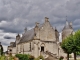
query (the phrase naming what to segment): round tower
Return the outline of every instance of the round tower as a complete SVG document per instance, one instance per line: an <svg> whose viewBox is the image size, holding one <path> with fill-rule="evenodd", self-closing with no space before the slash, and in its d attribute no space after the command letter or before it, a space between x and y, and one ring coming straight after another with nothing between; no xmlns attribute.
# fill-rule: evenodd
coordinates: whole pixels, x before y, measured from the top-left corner
<svg viewBox="0 0 80 60"><path fill-rule="evenodd" d="M63 40L68 36L71 34L73 34L72 22L71 24L71 22L69 23L66 19L66 23L62 31L62 40Z"/></svg>

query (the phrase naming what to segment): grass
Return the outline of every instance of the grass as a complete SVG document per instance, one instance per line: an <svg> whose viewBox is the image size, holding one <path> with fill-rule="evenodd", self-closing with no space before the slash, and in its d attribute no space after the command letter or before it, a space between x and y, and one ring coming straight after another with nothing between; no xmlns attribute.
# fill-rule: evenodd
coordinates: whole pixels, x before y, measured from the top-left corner
<svg viewBox="0 0 80 60"><path fill-rule="evenodd" d="M0 56L0 60L7 60L8 59L8 60L12 60L13 60L13 57L9 57L10 58L9 59L8 58L8 57L5 56Z"/></svg>
<svg viewBox="0 0 80 60"><path fill-rule="evenodd" d="M5 60L5 56L0 56L0 60Z"/></svg>

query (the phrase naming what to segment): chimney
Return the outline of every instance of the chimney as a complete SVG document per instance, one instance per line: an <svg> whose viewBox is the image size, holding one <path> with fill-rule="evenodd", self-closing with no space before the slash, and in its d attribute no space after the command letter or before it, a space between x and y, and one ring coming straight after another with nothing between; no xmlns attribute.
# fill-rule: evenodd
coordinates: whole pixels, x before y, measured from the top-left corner
<svg viewBox="0 0 80 60"><path fill-rule="evenodd" d="M19 34L16 36L16 40L19 40L20 39L20 35Z"/></svg>
<svg viewBox="0 0 80 60"><path fill-rule="evenodd" d="M66 26L70 24L68 22L67 19L67 15L66 17Z"/></svg>
<svg viewBox="0 0 80 60"><path fill-rule="evenodd" d="M36 21L35 23L38 28L39 24L38 21L37 23Z"/></svg>
<svg viewBox="0 0 80 60"><path fill-rule="evenodd" d="M45 22L48 22L48 19L50 18L45 17Z"/></svg>

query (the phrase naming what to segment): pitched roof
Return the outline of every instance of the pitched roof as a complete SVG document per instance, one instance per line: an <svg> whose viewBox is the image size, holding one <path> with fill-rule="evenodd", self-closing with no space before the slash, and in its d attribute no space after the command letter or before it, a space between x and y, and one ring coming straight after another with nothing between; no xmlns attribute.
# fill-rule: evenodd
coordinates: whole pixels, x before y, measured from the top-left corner
<svg viewBox="0 0 80 60"><path fill-rule="evenodd" d="M63 29L72 29L72 26L69 25L65 25Z"/></svg>
<svg viewBox="0 0 80 60"><path fill-rule="evenodd" d="M13 47L16 47L16 42L14 42Z"/></svg>
<svg viewBox="0 0 80 60"><path fill-rule="evenodd" d="M33 29L26 31L23 35L19 43L23 43L33 39L34 37L34 27Z"/></svg>
<svg viewBox="0 0 80 60"><path fill-rule="evenodd" d="M73 29L72 26L73 25L70 25L66 20L66 24L63 29L63 30L68 29Z"/></svg>
<svg viewBox="0 0 80 60"><path fill-rule="evenodd" d="M7 47L16 47L16 42L12 42L11 41L10 46Z"/></svg>

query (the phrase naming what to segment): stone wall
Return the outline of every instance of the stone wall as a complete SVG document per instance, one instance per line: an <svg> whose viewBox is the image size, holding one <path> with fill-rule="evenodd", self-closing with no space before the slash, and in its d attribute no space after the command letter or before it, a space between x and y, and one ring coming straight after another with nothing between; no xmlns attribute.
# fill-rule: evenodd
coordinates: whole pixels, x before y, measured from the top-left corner
<svg viewBox="0 0 80 60"><path fill-rule="evenodd" d="M63 40L71 34L73 33L73 30L71 29L65 29L67 30L63 30L62 33L62 40Z"/></svg>
<svg viewBox="0 0 80 60"><path fill-rule="evenodd" d="M16 54L16 47L13 47L12 49L12 53L15 54Z"/></svg>
<svg viewBox="0 0 80 60"><path fill-rule="evenodd" d="M40 40L47 41L56 41L55 31L50 24L49 20L47 23L46 21L40 29Z"/></svg>

